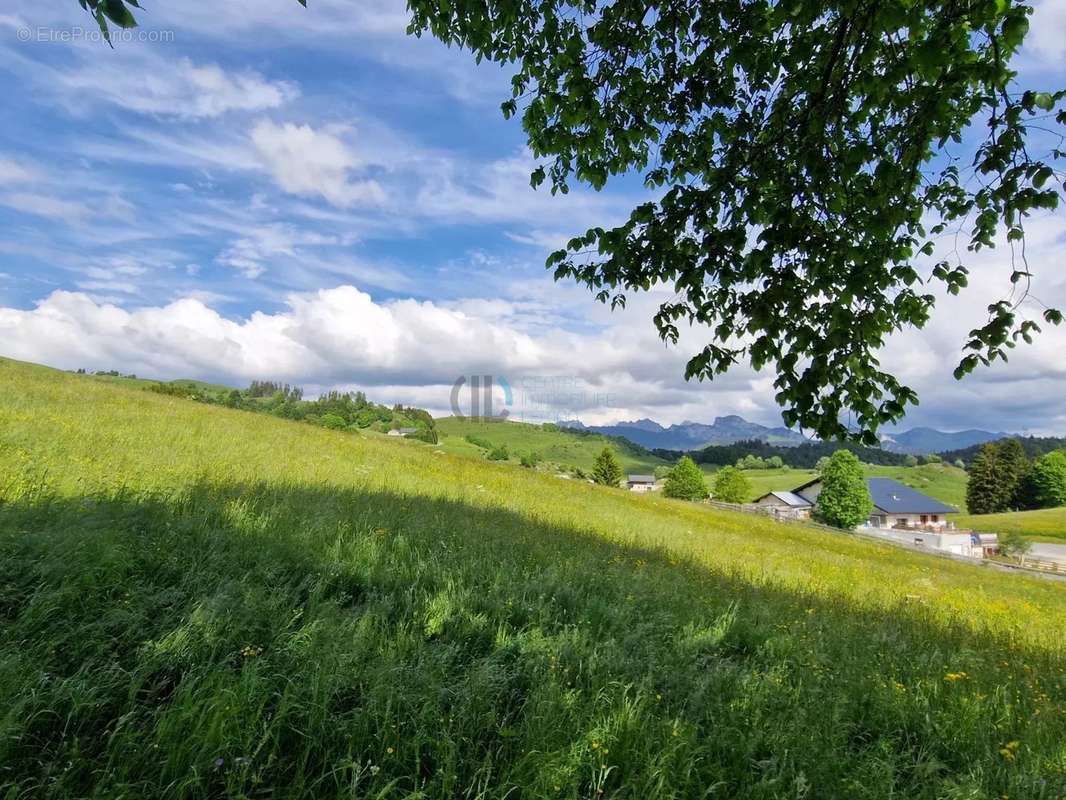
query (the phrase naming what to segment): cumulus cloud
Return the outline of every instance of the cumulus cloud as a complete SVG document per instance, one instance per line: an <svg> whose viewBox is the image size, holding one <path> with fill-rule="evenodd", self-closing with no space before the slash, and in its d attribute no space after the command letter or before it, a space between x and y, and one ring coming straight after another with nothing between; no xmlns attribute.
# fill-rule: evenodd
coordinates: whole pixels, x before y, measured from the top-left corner
<svg viewBox="0 0 1066 800"><path fill-rule="evenodd" d="M516 386L532 377L554 379L566 391L555 400L592 421L633 414L666 401L692 404L700 390L681 383L682 353L666 350L650 331L616 329L595 334L579 334L552 329L530 332L515 329L497 307L489 316L476 315L473 301L461 308L406 299L382 303L350 285L310 293L289 295L286 309L275 313L256 312L242 320L227 319L198 299L187 297L163 306L126 310L75 292L56 291L29 310L0 309L0 337L5 355L69 368L117 365L140 374L164 377L195 376L240 383L268 377L315 387L403 387L402 391L381 400L411 402L416 399L439 412L447 412L451 384L460 375L487 374L509 376ZM751 378L739 374L719 387L721 398L751 394Z"/></svg>
<svg viewBox="0 0 1066 800"><path fill-rule="evenodd" d="M657 339L648 318L659 297L643 295L625 312L580 332L528 325L531 308L522 301L468 299L445 304L404 299L380 302L353 285L288 296L284 309L270 313L258 311L243 319L229 319L207 305L212 295L187 296L165 305L128 310L84 293L56 291L29 310L0 308L0 341L4 355L65 367L118 368L163 378L200 377L238 385L267 378L302 384L311 392L333 388L366 390L380 401L412 403L448 414L451 386L457 377L487 374L506 377L516 392L511 418L544 419L578 417L591 424L648 416L667 423L736 413L766 424L778 424L771 377L741 366L711 383L686 383L682 378L685 358L702 339L699 328L688 332L680 347L668 348ZM1011 361L957 383L949 375L959 353L957 343L974 311L950 307L929 333L909 332L893 340L884 361L921 394L924 405L905 422L956 429L970 426L1049 433L1066 430L1066 366L1058 356L1066 345L1062 332L1049 331L1031 347L1019 348ZM134 291L129 271L106 269L92 275L101 290Z"/></svg>
<svg viewBox="0 0 1066 800"><path fill-rule="evenodd" d="M336 206L345 207L356 205L380 205L384 200L384 192L374 180L354 180L351 173L362 164L344 141L332 130L316 130L310 126L287 123L281 125L265 120L256 124L251 133L251 140L265 167L284 191L292 194L308 196L320 196Z"/></svg>

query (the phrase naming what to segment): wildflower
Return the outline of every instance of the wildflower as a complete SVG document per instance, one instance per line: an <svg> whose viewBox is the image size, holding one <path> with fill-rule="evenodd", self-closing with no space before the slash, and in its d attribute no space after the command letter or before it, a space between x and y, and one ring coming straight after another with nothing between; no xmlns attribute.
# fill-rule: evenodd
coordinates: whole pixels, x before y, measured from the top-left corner
<svg viewBox="0 0 1066 800"><path fill-rule="evenodd" d="M394 748L390 746L387 749L387 753L390 754L394 753Z"/></svg>
<svg viewBox="0 0 1066 800"><path fill-rule="evenodd" d="M949 682L953 682L965 679L969 676L966 672L950 672L946 674L944 679Z"/></svg>
<svg viewBox="0 0 1066 800"><path fill-rule="evenodd" d="M1020 744L1018 741L1009 741L999 751L1005 760L1012 762L1016 759L1016 754Z"/></svg>

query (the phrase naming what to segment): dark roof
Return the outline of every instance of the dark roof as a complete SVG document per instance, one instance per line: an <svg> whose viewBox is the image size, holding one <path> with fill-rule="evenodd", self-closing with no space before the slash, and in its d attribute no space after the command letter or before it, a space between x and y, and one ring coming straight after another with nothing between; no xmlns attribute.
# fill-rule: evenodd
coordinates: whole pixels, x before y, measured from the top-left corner
<svg viewBox="0 0 1066 800"><path fill-rule="evenodd" d="M957 509L934 499L893 479L885 478L868 478L866 482L874 505L883 511L890 513L930 513L934 514L955 513Z"/></svg>
<svg viewBox="0 0 1066 800"><path fill-rule="evenodd" d="M627 482L636 483L655 483L656 479L654 475L642 475L634 474L627 476Z"/></svg>

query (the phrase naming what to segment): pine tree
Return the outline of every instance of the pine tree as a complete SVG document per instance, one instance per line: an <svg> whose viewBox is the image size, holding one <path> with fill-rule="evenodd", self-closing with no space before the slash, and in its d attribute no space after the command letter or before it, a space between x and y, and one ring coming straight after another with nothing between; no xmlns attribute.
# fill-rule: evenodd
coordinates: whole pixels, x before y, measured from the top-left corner
<svg viewBox="0 0 1066 800"><path fill-rule="evenodd" d="M676 464L667 477L663 490L663 494L668 497L694 501L707 499L708 490L705 478L701 470L690 457L684 456Z"/></svg>
<svg viewBox="0 0 1066 800"><path fill-rule="evenodd" d="M1029 462L1021 443L1014 438L1001 441L998 445L998 457L1002 472L1002 483L1000 489L1001 498L999 504L999 511L1005 511L1016 510L1022 506L1023 483L1029 468Z"/></svg>
<svg viewBox="0 0 1066 800"><path fill-rule="evenodd" d="M971 463L966 493L966 505L970 514L985 514L996 513L1002 509L1002 497L1003 471L999 461L999 450L992 444L985 444L978 452Z"/></svg>
<svg viewBox="0 0 1066 800"><path fill-rule="evenodd" d="M848 450L842 449L833 454L821 475L823 486L817 500L817 509L819 517L829 524L846 529L853 529L869 517L873 505L858 458Z"/></svg>
<svg viewBox="0 0 1066 800"><path fill-rule="evenodd" d="M605 446L594 462L593 473L593 480L597 483L603 485L617 487L622 479L622 469L613 450L610 446Z"/></svg>

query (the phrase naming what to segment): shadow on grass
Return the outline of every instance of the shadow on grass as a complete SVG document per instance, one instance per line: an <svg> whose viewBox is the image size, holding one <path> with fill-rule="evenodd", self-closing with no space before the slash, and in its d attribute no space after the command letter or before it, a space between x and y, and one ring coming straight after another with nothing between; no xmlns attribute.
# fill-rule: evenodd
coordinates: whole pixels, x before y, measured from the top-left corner
<svg viewBox="0 0 1066 800"><path fill-rule="evenodd" d="M1063 658L942 621L928 608L863 609L842 600L759 586L662 552L616 546L577 530L544 524L503 509L381 492L264 484L194 487L176 499L138 495L27 500L0 506L0 710L0 785L17 795L98 796L596 797L1060 797L1064 791Z"/></svg>

